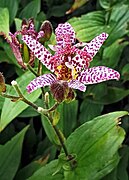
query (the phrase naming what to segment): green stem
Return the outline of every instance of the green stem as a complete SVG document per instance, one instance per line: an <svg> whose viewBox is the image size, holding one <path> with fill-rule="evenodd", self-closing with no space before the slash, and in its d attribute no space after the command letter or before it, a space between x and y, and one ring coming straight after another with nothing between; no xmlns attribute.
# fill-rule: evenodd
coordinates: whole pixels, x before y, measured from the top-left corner
<svg viewBox="0 0 129 180"><path fill-rule="evenodd" d="M18 94L22 101L31 106L35 109L37 110L38 108L38 106L25 98L20 89L18 85L16 84L12 86L14 87L14 88Z"/></svg>
<svg viewBox="0 0 129 180"><path fill-rule="evenodd" d="M27 68L37 77L38 77L38 75L29 64L27 64Z"/></svg>
<svg viewBox="0 0 129 180"><path fill-rule="evenodd" d="M39 61L38 68L38 73L37 71L38 76L42 75L42 65L41 61Z"/></svg>
<svg viewBox="0 0 129 180"><path fill-rule="evenodd" d="M9 95L4 93L1 93L0 95L3 97L12 99L17 100L21 97Z"/></svg>
<svg viewBox="0 0 129 180"><path fill-rule="evenodd" d="M56 126L53 126L53 119L50 113L49 116L47 116L49 119L53 128L56 133L62 147L66 156L70 155L69 154L67 149L64 143L64 139L63 139L61 134L59 130Z"/></svg>
<svg viewBox="0 0 129 180"><path fill-rule="evenodd" d="M53 111L58 107L59 103L57 101L52 107L47 110L49 112Z"/></svg>
<svg viewBox="0 0 129 180"><path fill-rule="evenodd" d="M70 155L69 154L67 149L64 143L64 141L61 134L59 130L56 126L53 126L54 129L57 135L61 145L63 149L66 156Z"/></svg>
<svg viewBox="0 0 129 180"><path fill-rule="evenodd" d="M49 119L51 123L53 128L57 135L61 145L63 149L66 156L70 155L69 154L66 147L64 143L64 139L63 139L61 134L59 130L56 126L53 125L53 120L52 116L51 111L54 111L57 107L59 104L57 101L51 108L47 109L46 108L47 115L46 114L42 112L43 115L46 115ZM34 108L34 109L38 110L38 106L26 99L22 93L17 83L13 83L15 84L13 86L21 99L23 101Z"/></svg>

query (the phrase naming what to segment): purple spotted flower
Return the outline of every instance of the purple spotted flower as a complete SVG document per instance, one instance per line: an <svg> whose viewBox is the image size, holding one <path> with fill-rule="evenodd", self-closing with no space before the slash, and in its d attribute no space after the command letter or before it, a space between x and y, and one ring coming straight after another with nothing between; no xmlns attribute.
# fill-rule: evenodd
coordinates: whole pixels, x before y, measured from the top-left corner
<svg viewBox="0 0 129 180"><path fill-rule="evenodd" d="M89 65L91 61L98 51L103 43L107 38L109 34L103 33L93 39L91 42L87 43L81 43L75 44L75 39L76 41L74 29L72 27L69 23L65 23L63 24L59 24L55 31L56 38L57 44L54 46L50 45L50 47L54 52L55 50L55 54L53 55L42 45L36 40L30 36L28 35L23 36L23 40L34 54L52 73L42 75L31 81L27 87L27 91L30 93L38 88L46 86L51 86L56 83L60 84L66 82L67 82L68 87L73 89L77 89L84 92L86 90L86 86L85 85L98 83L109 80L114 79L118 80L120 78L120 74L116 71L110 68L104 66L100 66L91 68L89 68Z"/></svg>
<svg viewBox="0 0 129 180"><path fill-rule="evenodd" d="M11 32L9 33L10 39L6 37L7 42L9 43L13 52L15 57L16 57L17 61L22 68L25 69L26 69L26 67L24 63L25 62L31 64L29 65L33 65L34 61L35 58L33 53L32 51L28 51L28 50L25 45L26 44L22 44L20 40L19 42L19 37L17 36L22 35L20 36L28 35L32 37L32 38L37 40L40 41L44 36L44 32L41 27L39 32L36 32L35 30L34 23L33 19L29 19L28 21L24 19L22 22L21 30L20 31L16 31L13 35ZM26 58L27 56L28 58L28 59Z"/></svg>

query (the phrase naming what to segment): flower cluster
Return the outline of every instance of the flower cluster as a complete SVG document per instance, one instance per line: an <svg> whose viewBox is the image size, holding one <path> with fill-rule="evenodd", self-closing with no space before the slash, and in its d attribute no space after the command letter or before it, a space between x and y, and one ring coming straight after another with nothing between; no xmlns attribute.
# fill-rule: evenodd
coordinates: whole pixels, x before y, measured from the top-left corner
<svg viewBox="0 0 129 180"><path fill-rule="evenodd" d="M75 36L75 32L71 25L67 22L63 24L59 24L55 31L56 38L57 44L54 46L50 45L49 47L56 53L53 55L36 39L29 35L23 35L22 39L34 54L52 73L47 74L43 74L43 75L38 77L31 81L27 87L27 91L30 93L37 89L38 88L46 86L51 86L54 84L60 84L66 82L69 88L76 89L77 89L84 92L86 90L86 86L85 85L98 83L109 80L114 79L118 80L120 78L120 74L116 71L110 68L104 66L100 66L91 68L89 68L90 63L108 36L108 34L104 33L101 34L93 39L91 42L87 43L83 43L83 42L75 44L76 37Z"/></svg>
<svg viewBox="0 0 129 180"><path fill-rule="evenodd" d="M10 31L9 35L11 39L11 41L9 38L5 37L8 43L9 43L12 50L16 59L20 66L24 69L26 69L26 67L25 63L27 63L31 65L33 65L35 58L35 57L32 50L29 51L26 45L27 44L22 43L19 37L19 35L23 36L27 35L31 37L37 41L42 42L43 44L44 40L51 38L48 36L52 33L52 29L50 23L49 24L46 20L41 26L39 32L36 32L34 24L34 20L33 19L29 19L28 21L24 19L22 22L21 30L20 31L16 31L13 35ZM46 31L47 29L47 33Z"/></svg>

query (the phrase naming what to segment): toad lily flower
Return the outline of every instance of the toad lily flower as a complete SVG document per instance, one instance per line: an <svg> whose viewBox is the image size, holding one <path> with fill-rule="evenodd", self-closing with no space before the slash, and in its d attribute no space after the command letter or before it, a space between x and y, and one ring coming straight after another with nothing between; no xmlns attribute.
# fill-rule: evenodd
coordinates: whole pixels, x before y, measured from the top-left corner
<svg viewBox="0 0 129 180"><path fill-rule="evenodd" d="M54 46L50 46L55 52L54 56L42 45L37 41L30 36L28 35L24 35L22 39L27 44L30 49L34 54L52 73L42 75L31 81L27 87L27 91L30 93L38 88L46 86L51 86L56 83L62 83L67 82L68 87L73 89L77 89L84 92L86 90L86 86L85 85L98 83L109 80L114 79L118 80L120 76L120 74L116 71L110 68L103 66L101 66L90 68L89 67L90 62L96 54L105 40L107 39L108 35L109 34L103 33L93 39L91 42L87 43L81 43L75 44L75 39L76 41L74 29L72 27L69 23L65 23L63 24L59 24L55 31L56 38L57 44Z"/></svg>

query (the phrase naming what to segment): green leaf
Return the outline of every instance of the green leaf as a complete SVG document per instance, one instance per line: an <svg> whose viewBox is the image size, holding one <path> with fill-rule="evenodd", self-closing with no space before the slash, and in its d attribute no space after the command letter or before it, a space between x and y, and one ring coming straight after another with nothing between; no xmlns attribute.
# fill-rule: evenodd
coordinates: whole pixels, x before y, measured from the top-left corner
<svg viewBox="0 0 129 180"><path fill-rule="evenodd" d="M128 169L129 155L129 147L128 146L124 146L124 147L120 149L120 153L121 159L118 165L117 170L117 178L120 180L124 180L122 179L127 180L128 180L128 172L127 167Z"/></svg>
<svg viewBox="0 0 129 180"><path fill-rule="evenodd" d="M6 98L4 102L4 103L1 115L0 122L0 131L1 131L16 117L24 110L25 110L29 105L21 101L16 102L12 102L11 100ZM19 85L20 88L25 97L32 102L35 102L40 95L41 94L41 90L39 89L30 94L27 93L26 88L26 87L32 79L36 78L35 77L32 73L28 72L25 73L20 77L16 80ZM17 95L13 87L12 86L8 86L10 87L6 89L8 90L7 92L8 94L17 96Z"/></svg>
<svg viewBox="0 0 129 180"><path fill-rule="evenodd" d="M122 72L120 73L122 73L122 77L125 81L129 80L129 63L128 63L122 68Z"/></svg>
<svg viewBox="0 0 129 180"><path fill-rule="evenodd" d="M125 132L122 128L118 126L118 119L123 116L128 115L128 112L122 111L118 111L120 112L115 112L100 116L84 124L74 131L69 137L66 142L66 146L68 150L71 154L76 154L77 156L76 161L77 159L77 167L73 170L66 172L66 174L65 178L70 180L79 179L85 179L90 180L91 178L95 180L99 180L100 179L112 170L117 164L119 159L118 156L117 151L121 144L124 139Z"/></svg>
<svg viewBox="0 0 129 180"><path fill-rule="evenodd" d="M128 174L127 170L128 166L129 154L129 147L127 146L123 146L120 150L120 151L119 153L121 158L117 167L109 174L102 179L103 180L119 180L117 179L122 180L128 180Z"/></svg>
<svg viewBox="0 0 129 180"><path fill-rule="evenodd" d="M55 175L52 174L57 170L58 161L56 160L54 161L53 161L47 165L42 168L41 168L37 171L29 178L27 179L30 180L39 180L43 179L48 180L63 180L63 176L62 173L59 173Z"/></svg>
<svg viewBox="0 0 129 180"><path fill-rule="evenodd" d="M9 12L10 24L12 23L17 13L18 7L18 1L16 0L8 0L10 1L6 0L0 0L0 7L7 8L8 8Z"/></svg>
<svg viewBox="0 0 129 180"><path fill-rule="evenodd" d="M37 16L37 15L40 11L40 7L41 1L39 0L34 0L32 1L25 6L25 7L21 12L19 16L21 19L24 18L28 19L29 18L33 18L31 17L36 18Z"/></svg>
<svg viewBox="0 0 129 180"><path fill-rule="evenodd" d="M129 21L129 16L128 5L122 4L123 5L119 4L115 6L113 6L110 17L109 21L110 29L109 33L110 35L107 41L107 44L110 44L116 40L116 39L120 38L126 34L127 34L128 30L127 32L127 28ZM120 10L121 8L121 12Z"/></svg>
<svg viewBox="0 0 129 180"><path fill-rule="evenodd" d="M18 18L15 18L15 22L16 28L17 31L21 30L22 20Z"/></svg>
<svg viewBox="0 0 129 180"><path fill-rule="evenodd" d="M75 17L69 20L69 22L74 28L76 33L76 37L81 41L89 41L93 39L96 36L103 32L107 32L109 35L108 39L106 41L106 45L110 45L118 39L128 33L127 26L128 28L129 16L128 5L124 5L119 4L121 5L112 6L114 7L109 11L107 13L104 11L94 11L81 16L82 17ZM121 8L121 12L120 10Z"/></svg>
<svg viewBox="0 0 129 180"><path fill-rule="evenodd" d="M39 180L43 179L52 180L56 179L56 180L60 179L71 180L77 180L82 179L91 180L91 178L95 180L99 180L104 176L110 172L118 163L119 159L117 151L121 144L124 139L125 132L122 128L118 126L118 122L119 118L123 116L128 115L128 112L124 111L118 111L120 112L115 112L111 113L101 116L98 117L89 122L87 122L74 131L68 138L65 143L69 153L72 154L76 154L77 167L75 169L69 170L64 169L64 175L62 175L63 173L63 169L57 172L59 168L59 161L56 160L41 168L34 173L29 179L30 180Z"/></svg>
<svg viewBox="0 0 129 180"><path fill-rule="evenodd" d="M41 115L36 111L35 112L35 108L34 110L30 105L29 107L25 109L22 113L20 113L18 117L24 118L27 117L33 117ZM42 107L43 102L42 99L36 99L38 100L34 103L39 107Z"/></svg>
<svg viewBox="0 0 129 180"><path fill-rule="evenodd" d="M24 137L25 134L28 128L27 126L26 128L25 128L19 133L4 145L0 145L0 176L1 180L3 179L4 180L13 180L14 177L18 168L20 161L21 154L22 150L22 145Z"/></svg>
<svg viewBox="0 0 129 180"><path fill-rule="evenodd" d="M129 43L125 41L126 42L122 42L122 39L120 40L115 41L112 45L104 49L103 58L103 63L102 61L103 65L105 65L113 68L117 66L121 56L121 54L123 51L124 47L128 45Z"/></svg>
<svg viewBox="0 0 129 180"><path fill-rule="evenodd" d="M9 58L4 50L0 50L0 63L3 62L11 63L11 59Z"/></svg>
<svg viewBox="0 0 129 180"><path fill-rule="evenodd" d="M35 162L32 162L28 165L19 171L15 178L18 180L25 180L33 174L34 172L42 167L42 164L37 161L33 161Z"/></svg>
<svg viewBox="0 0 129 180"><path fill-rule="evenodd" d="M0 32L4 32L8 37L9 31L9 13L7 8L0 8Z"/></svg>
<svg viewBox="0 0 129 180"><path fill-rule="evenodd" d="M111 5L111 1L109 0L99 0L99 2L102 8L103 7L105 9L109 9Z"/></svg>
<svg viewBox="0 0 129 180"><path fill-rule="evenodd" d="M65 137L69 137L67 136L72 132L76 125L77 121L78 104L78 101L76 100L74 101L73 101L69 103L63 103L60 105L58 109L60 113L60 118L61 116L59 123L60 128L62 129L65 136Z"/></svg>
<svg viewBox="0 0 129 180"><path fill-rule="evenodd" d="M104 30L105 32L105 12L101 11L93 11L95 12L91 12L78 18L75 17L69 20L69 22L73 27L76 33L76 36L79 40L84 42L85 41L89 41L95 37L97 35L103 32Z"/></svg>
<svg viewBox="0 0 129 180"><path fill-rule="evenodd" d="M54 130L50 121L47 117L42 115L41 118L42 124L46 134L49 139L52 143L56 145L60 145L60 143L56 133Z"/></svg>
<svg viewBox="0 0 129 180"><path fill-rule="evenodd" d="M99 97L97 94L95 98L94 97L94 102L101 104L107 105L113 103L115 103L121 100L125 97L129 95L129 90L125 90L121 88L113 87L108 87L107 90L107 94L102 97Z"/></svg>
<svg viewBox="0 0 129 180"><path fill-rule="evenodd" d="M82 103L80 108L80 112L79 119L81 123L81 124L90 120L101 114L102 110L103 110L103 106L102 104L98 104L90 101L86 98Z"/></svg>
<svg viewBox="0 0 129 180"><path fill-rule="evenodd" d="M0 97L0 110L1 110L4 103L4 99L1 95Z"/></svg>

